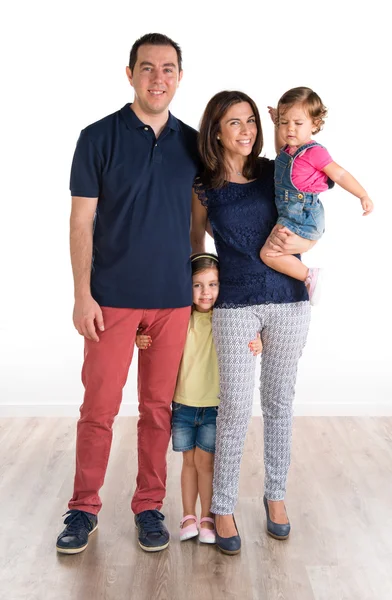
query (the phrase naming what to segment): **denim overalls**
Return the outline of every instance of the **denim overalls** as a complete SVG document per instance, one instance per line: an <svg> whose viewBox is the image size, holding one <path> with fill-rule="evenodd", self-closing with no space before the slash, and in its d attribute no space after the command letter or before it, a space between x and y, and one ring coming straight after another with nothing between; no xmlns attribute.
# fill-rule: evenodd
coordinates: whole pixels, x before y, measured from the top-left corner
<svg viewBox="0 0 392 600"><path fill-rule="evenodd" d="M313 141L298 148L292 156L282 149L275 160L275 200L279 216L277 223L286 227L303 238L311 240L318 240L323 234L325 229L324 208L318 197L318 193L304 192L297 189L294 185L291 177L293 165L295 160L304 150L321 145ZM328 186L333 187L334 183L328 178Z"/></svg>

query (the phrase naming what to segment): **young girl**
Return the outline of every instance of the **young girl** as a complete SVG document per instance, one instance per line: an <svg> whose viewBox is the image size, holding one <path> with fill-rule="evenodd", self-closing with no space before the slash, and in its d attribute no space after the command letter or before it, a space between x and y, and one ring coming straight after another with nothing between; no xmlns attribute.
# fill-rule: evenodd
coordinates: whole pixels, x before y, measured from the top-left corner
<svg viewBox="0 0 392 600"><path fill-rule="evenodd" d="M210 511L212 495L213 464L215 448L216 422L219 400L219 377L217 359L212 337L212 308L217 298L219 289L219 269L217 256L209 253L202 253L191 256L193 289L193 307L172 407L172 435L173 451L183 452L183 463L181 477L181 485L183 509L183 517L180 523L180 540L184 541L197 536L201 542L210 544L215 543L215 534L214 521ZM147 349L153 342L150 336L138 334L135 342L139 349ZM247 344L254 355L261 354L262 348L259 333L255 340ZM196 515L196 502L199 495L201 506L201 517L199 524Z"/></svg>
<svg viewBox="0 0 392 600"><path fill-rule="evenodd" d="M278 154L275 160L275 198L279 217L277 223L304 238L309 240L309 250L324 232L324 209L318 197L319 193L333 186L335 182L361 200L364 217L373 211L373 203L366 191L350 173L334 162L326 149L311 139L313 135L319 132L323 126L327 111L319 96L308 87L297 87L286 92L279 100L277 109L268 106L270 115L276 126L276 150ZM271 251L266 243L260 251L260 257L264 263L275 270L305 282L311 303L316 305L318 292L317 286L321 269L307 268L299 259L292 255L284 255L276 257L268 256Z"/></svg>

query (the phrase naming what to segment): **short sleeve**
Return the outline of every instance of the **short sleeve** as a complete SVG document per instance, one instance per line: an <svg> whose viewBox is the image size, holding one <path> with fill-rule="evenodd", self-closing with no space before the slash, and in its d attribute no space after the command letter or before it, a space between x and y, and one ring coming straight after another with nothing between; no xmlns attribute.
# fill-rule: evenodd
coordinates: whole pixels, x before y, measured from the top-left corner
<svg viewBox="0 0 392 600"><path fill-rule="evenodd" d="M307 160L316 170L321 171L329 164L334 161L333 160L328 151L324 147L320 146L315 146L306 151Z"/></svg>
<svg viewBox="0 0 392 600"><path fill-rule="evenodd" d="M102 162L101 158L96 148L93 143L89 138L85 130L83 130L79 137L72 162L70 184L71 195L76 196L96 198L100 195L101 184Z"/></svg>
<svg viewBox="0 0 392 600"><path fill-rule="evenodd" d="M198 197L202 205L207 208L208 204L208 200L206 192L206 186L202 183L201 179L198 175L194 181L193 185L193 189L195 193Z"/></svg>

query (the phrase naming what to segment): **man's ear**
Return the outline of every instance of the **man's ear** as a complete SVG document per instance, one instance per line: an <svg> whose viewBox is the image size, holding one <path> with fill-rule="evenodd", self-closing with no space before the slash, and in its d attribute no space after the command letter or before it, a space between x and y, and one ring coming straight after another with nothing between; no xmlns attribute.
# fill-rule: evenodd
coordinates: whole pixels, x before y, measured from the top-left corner
<svg viewBox="0 0 392 600"><path fill-rule="evenodd" d="M129 66L127 66L126 69L126 75L129 82L132 87L133 85L133 77L132 72Z"/></svg>

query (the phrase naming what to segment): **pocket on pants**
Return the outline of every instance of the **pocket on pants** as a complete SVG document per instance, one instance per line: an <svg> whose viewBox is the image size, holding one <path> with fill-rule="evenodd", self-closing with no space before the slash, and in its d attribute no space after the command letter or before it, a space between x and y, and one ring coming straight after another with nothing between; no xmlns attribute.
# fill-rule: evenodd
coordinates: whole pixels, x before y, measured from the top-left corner
<svg viewBox="0 0 392 600"><path fill-rule="evenodd" d="M300 219L304 211L304 203L299 201L289 199L287 203L285 204L287 205L286 212L289 218L296 220Z"/></svg>
<svg viewBox="0 0 392 600"><path fill-rule="evenodd" d="M309 210L306 210L309 218L319 234L324 233L325 229L325 221L324 210L323 206L319 200L315 204L309 207Z"/></svg>

